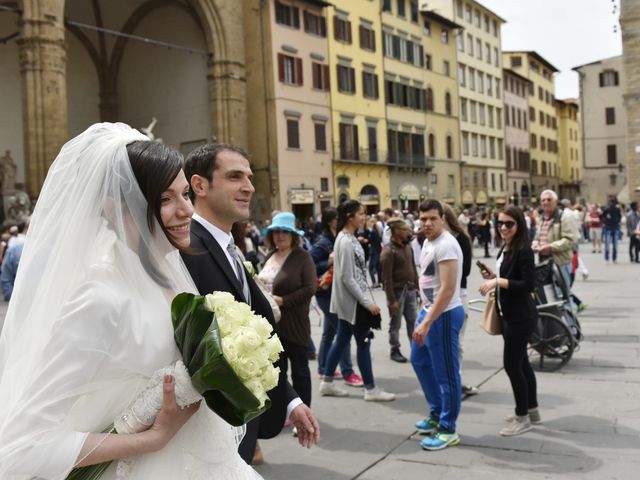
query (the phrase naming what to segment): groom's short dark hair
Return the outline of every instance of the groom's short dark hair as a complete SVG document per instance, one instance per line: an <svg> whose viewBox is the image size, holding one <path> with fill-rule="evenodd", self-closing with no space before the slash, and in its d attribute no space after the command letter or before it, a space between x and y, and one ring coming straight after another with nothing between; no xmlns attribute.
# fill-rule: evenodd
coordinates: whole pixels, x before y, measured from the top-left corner
<svg viewBox="0 0 640 480"><path fill-rule="evenodd" d="M248 152L236 145L221 143L215 144L205 144L198 147L188 154L185 161L185 176L190 184L192 175L198 175L212 181L213 172L218 168L217 163L218 155L226 151L233 152L238 154L249 160Z"/></svg>

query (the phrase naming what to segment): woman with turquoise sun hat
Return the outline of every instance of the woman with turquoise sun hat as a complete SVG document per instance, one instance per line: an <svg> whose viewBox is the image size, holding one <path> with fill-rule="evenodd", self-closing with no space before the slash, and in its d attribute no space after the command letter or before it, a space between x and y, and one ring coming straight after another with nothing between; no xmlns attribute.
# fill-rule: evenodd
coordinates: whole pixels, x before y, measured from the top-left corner
<svg viewBox="0 0 640 480"><path fill-rule="evenodd" d="M311 374L306 350L310 339L310 325L309 314L310 302L316 290L316 268L311 256L300 246L304 232L295 228L295 215L289 212L281 212L273 217L271 225L267 229L265 243L271 251L258 277L270 290L275 301L280 306L281 318L277 326L277 332L283 345L285 358L289 360L283 364L286 370L290 362L292 384L302 401L309 407L311 402Z"/></svg>

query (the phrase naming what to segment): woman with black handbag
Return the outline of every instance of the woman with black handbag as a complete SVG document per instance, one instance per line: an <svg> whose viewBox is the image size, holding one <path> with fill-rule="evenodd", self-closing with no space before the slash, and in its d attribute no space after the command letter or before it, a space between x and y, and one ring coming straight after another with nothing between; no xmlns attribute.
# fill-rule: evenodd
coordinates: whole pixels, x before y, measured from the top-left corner
<svg viewBox="0 0 640 480"><path fill-rule="evenodd" d="M380 307L375 304L367 284L364 252L355 235L356 231L364 226L366 215L359 201L349 200L338 207L338 234L334 247L334 272L330 308L331 312L336 313L339 319L336 339L330 348L325 367L325 376L320 385L320 394L324 396L348 396L348 392L335 386L333 382L333 374L345 347L354 335L357 348L357 363L364 381L364 399L368 401L390 401L395 399L395 395L387 392L375 384L371 362L370 343L373 336L371 328L380 328Z"/></svg>
<svg viewBox="0 0 640 480"><path fill-rule="evenodd" d="M537 399L537 385L535 375L528 360L527 349L528 340L537 325L538 315L534 299L531 295L534 289L534 257L523 213L517 206L509 205L498 214L497 228L504 242L504 246L499 253L496 264L496 273L492 272L485 265L481 270L483 278L488 280L479 288L483 296L495 288L498 311L502 320L502 333L504 340L503 363L512 387L516 403L515 414L506 418L507 424L499 433L503 436L512 436L521 434L531 430L533 424L541 423Z"/></svg>

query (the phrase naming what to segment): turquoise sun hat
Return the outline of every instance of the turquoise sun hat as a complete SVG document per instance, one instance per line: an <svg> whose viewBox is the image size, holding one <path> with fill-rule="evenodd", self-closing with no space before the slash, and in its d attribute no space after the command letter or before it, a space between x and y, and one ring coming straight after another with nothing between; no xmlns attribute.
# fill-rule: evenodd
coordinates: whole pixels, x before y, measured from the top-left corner
<svg viewBox="0 0 640 480"><path fill-rule="evenodd" d="M294 214L289 212L281 212L273 217L271 225L267 227L267 230L270 231L280 230L290 232L302 237L304 237L304 231L295 229L295 224L296 220Z"/></svg>

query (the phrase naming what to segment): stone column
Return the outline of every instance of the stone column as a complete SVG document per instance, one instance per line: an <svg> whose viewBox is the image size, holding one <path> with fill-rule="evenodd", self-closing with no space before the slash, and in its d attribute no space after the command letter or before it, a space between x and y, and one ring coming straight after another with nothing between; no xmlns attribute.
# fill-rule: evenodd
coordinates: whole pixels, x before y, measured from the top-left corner
<svg viewBox="0 0 640 480"><path fill-rule="evenodd" d="M627 165L627 183L629 190L629 197L631 201L640 201L640 0L622 0L621 5L621 14L620 21L622 29L624 60L625 90L624 95L627 117L626 153Z"/></svg>
<svg viewBox="0 0 640 480"><path fill-rule="evenodd" d="M241 62L226 60L212 60L209 64L209 72L207 76L211 109L213 132L217 142L233 143L247 149L246 114L246 106L245 102L246 90L245 67Z"/></svg>
<svg viewBox="0 0 640 480"><path fill-rule="evenodd" d="M66 54L62 10L53 2L25 2L20 35L18 42L22 89L24 136L25 175L27 192L33 198L37 197L50 165L68 136L67 127ZM60 16L56 15L55 10L60 10Z"/></svg>

